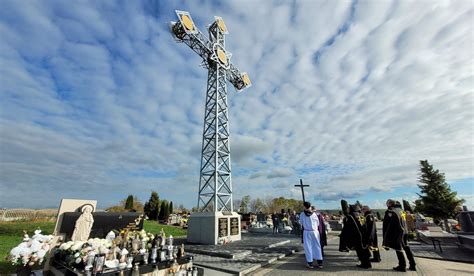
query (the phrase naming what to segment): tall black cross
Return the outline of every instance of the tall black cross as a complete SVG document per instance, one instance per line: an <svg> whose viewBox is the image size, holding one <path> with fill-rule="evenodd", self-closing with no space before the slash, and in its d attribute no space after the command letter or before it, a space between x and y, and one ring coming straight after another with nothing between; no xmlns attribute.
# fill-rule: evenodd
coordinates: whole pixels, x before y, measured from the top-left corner
<svg viewBox="0 0 474 276"><path fill-rule="evenodd" d="M304 187L309 187L309 185L303 185L303 182L301 178L300 180L300 184L298 185L293 185L296 187L301 187L303 202L303 203L305 202Z"/></svg>

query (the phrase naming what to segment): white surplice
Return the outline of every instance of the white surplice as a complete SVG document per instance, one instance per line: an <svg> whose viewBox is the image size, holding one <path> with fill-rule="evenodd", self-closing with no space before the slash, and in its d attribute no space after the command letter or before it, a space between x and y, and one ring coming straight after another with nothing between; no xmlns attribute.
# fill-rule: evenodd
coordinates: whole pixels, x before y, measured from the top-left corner
<svg viewBox="0 0 474 276"><path fill-rule="evenodd" d="M305 253L306 258L307 262L313 262L313 259L318 260L323 260L320 243L320 237L318 229L319 224L319 220L316 214L314 212L311 216L307 216L303 211L300 215L300 223L304 229L303 234L303 241Z"/></svg>

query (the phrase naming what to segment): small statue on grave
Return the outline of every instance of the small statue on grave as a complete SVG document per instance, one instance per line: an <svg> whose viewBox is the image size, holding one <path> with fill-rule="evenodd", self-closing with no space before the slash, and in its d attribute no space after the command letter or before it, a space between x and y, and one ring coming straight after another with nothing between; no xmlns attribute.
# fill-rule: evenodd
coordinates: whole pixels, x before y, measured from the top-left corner
<svg viewBox="0 0 474 276"><path fill-rule="evenodd" d="M71 240L74 241L86 241L90 238L89 237L94 221L92 213L94 209L92 205L88 204L87 204L80 209L82 213L76 221L75 227Z"/></svg>
<svg viewBox="0 0 474 276"><path fill-rule="evenodd" d="M138 254L141 243L140 239L137 237L135 237L132 242L132 253L134 254Z"/></svg>
<svg viewBox="0 0 474 276"><path fill-rule="evenodd" d="M184 248L184 244L180 244L182 245L178 248L177 253L177 258L180 258L184 256L185 254Z"/></svg>
<svg viewBox="0 0 474 276"><path fill-rule="evenodd" d="M129 252L127 249L123 248L120 253L121 256L120 261L120 262L122 265L127 263L127 256Z"/></svg>
<svg viewBox="0 0 474 276"><path fill-rule="evenodd" d="M160 242L160 247L162 247L163 248L166 244L166 235L162 227L160 234L161 239Z"/></svg>

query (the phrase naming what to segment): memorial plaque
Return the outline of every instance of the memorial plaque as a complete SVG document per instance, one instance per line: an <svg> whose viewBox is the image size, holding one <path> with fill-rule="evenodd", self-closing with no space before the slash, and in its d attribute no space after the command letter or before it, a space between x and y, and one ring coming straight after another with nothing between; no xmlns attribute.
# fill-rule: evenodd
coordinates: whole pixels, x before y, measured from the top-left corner
<svg viewBox="0 0 474 276"><path fill-rule="evenodd" d="M238 218L231 218L230 221L230 231L231 235L238 235L239 233L239 223Z"/></svg>
<svg viewBox="0 0 474 276"><path fill-rule="evenodd" d="M218 221L218 231L219 237L226 237L228 234L228 219L226 218L219 218Z"/></svg>

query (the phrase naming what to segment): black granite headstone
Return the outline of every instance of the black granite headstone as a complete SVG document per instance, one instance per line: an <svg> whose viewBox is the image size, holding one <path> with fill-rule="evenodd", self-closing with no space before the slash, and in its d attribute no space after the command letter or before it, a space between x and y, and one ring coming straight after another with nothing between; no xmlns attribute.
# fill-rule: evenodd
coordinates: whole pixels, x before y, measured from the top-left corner
<svg viewBox="0 0 474 276"><path fill-rule="evenodd" d="M461 226L461 230L464 232L469 233L473 233L474 231L474 211L467 211L465 212L461 212L459 215L459 222Z"/></svg>
<svg viewBox="0 0 474 276"><path fill-rule="evenodd" d="M267 221L266 216L266 214L259 213L258 215L257 213L257 221L260 222L265 222Z"/></svg>
<svg viewBox="0 0 474 276"><path fill-rule="evenodd" d="M119 231L125 228L132 230L143 230L143 219L140 218L141 213L122 212L118 213L112 212L96 212L92 213L94 220L89 238L104 238L110 231L115 230ZM74 231L76 221L82 213L80 212L64 212L61 227L59 232L66 235L65 239L66 241L70 240ZM140 222L137 225L136 222Z"/></svg>

